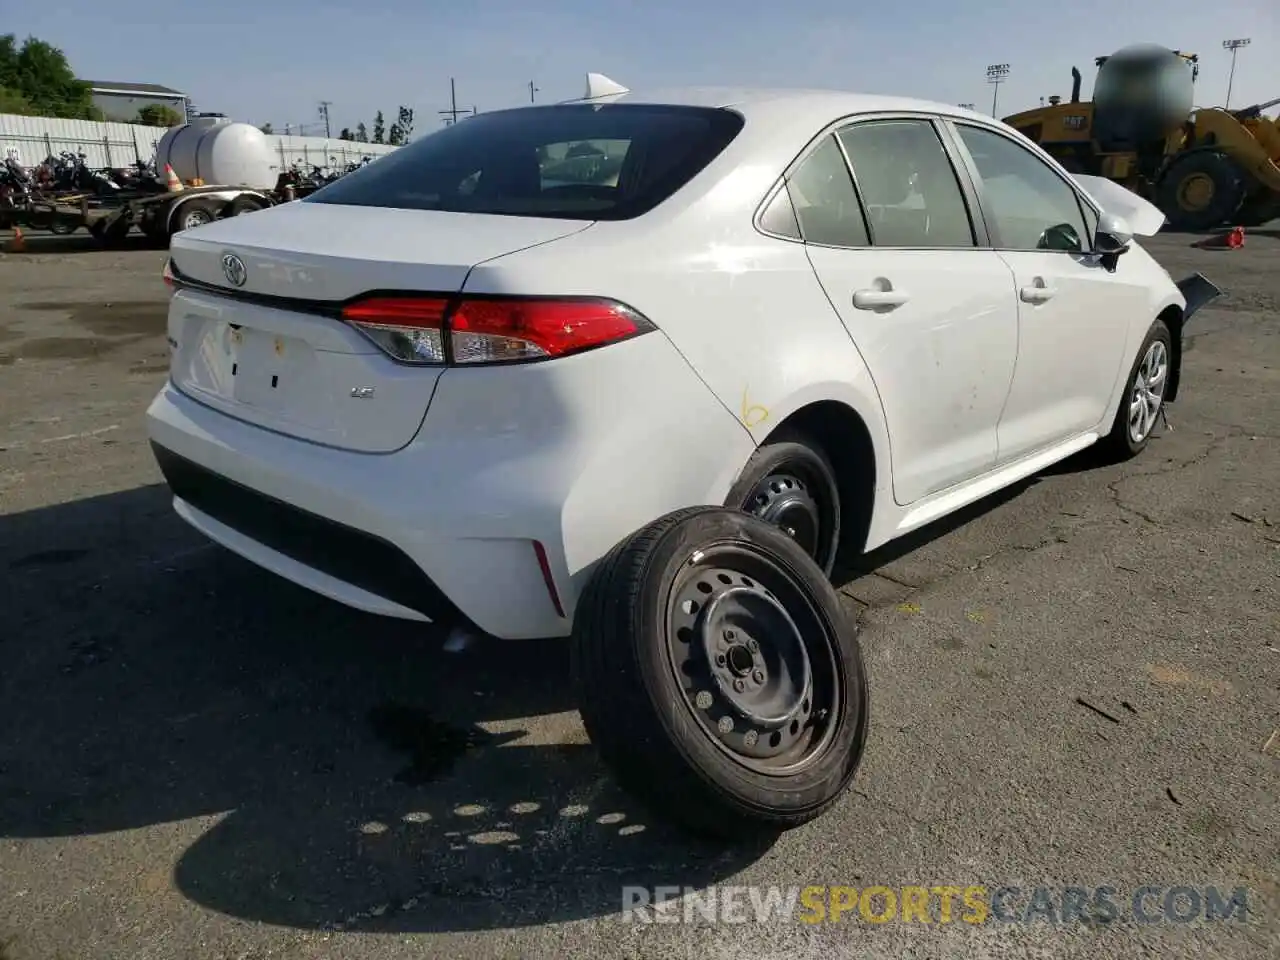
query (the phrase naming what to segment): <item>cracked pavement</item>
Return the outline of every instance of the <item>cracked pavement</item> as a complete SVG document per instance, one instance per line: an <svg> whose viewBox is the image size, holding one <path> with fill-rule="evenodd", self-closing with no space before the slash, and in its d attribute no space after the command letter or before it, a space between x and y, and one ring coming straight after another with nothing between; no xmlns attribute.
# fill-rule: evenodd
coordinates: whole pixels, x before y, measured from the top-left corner
<svg viewBox="0 0 1280 960"><path fill-rule="evenodd" d="M614 788L594 759L568 694L563 644L478 642L459 654L442 653L439 635L346 611L272 578L202 541L173 517L145 445L140 415L164 374L162 253L88 251L35 236L29 256L0 256L0 714L0 957L4 960L199 958L636 957L1265 957L1280 954L1280 284L1280 232L1252 231L1242 251L1199 251L1177 234L1147 244L1176 276L1199 269L1229 294L1194 319L1172 423L1135 462L1107 468L1079 457L878 554L841 579L851 615L859 618L872 688L872 735L853 792L824 819L757 848L729 850L690 843L649 819ZM1247 923L1000 924L636 925L618 919L622 884L701 886L719 884L1112 886L1127 892L1145 884L1250 887Z"/></svg>

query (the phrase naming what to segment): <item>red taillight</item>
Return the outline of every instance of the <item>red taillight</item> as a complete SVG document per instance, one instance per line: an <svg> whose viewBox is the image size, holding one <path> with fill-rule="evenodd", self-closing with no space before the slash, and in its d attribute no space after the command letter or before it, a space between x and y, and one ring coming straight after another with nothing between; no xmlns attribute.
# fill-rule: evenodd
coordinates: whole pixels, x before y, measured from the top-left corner
<svg viewBox="0 0 1280 960"><path fill-rule="evenodd" d="M172 269L171 260L166 257L162 271L162 279L165 284L172 289L176 287L176 280Z"/></svg>
<svg viewBox="0 0 1280 960"><path fill-rule="evenodd" d="M372 297L349 305L342 310L343 318L357 327L392 357L403 362L473 364L529 361L563 356L626 339L653 328L647 320L620 303L597 299L504 298L464 297L456 301L427 297Z"/></svg>
<svg viewBox="0 0 1280 960"><path fill-rule="evenodd" d="M631 337L649 326L631 310L612 301L589 300L494 299L468 298L461 301L449 320L453 360L458 363L483 363L556 357L578 352Z"/></svg>

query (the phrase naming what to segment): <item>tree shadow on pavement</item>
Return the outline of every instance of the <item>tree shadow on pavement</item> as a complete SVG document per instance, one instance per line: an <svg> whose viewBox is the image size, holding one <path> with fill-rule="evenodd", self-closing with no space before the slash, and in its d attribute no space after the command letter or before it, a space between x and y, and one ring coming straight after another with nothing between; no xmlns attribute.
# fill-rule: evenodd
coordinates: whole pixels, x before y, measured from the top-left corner
<svg viewBox="0 0 1280 960"><path fill-rule="evenodd" d="M623 884L705 886L723 880L765 854L771 842L731 849L697 843L652 820L613 787L574 717L565 643L480 641L461 654L443 654L438 630L359 614L303 591L205 542L173 515L166 489L154 486L0 518L0 836L11 839L95 835L205 817L211 824L175 863L175 884L193 902L236 917L304 929L352 926L409 931L479 930L585 918L618 912Z"/></svg>

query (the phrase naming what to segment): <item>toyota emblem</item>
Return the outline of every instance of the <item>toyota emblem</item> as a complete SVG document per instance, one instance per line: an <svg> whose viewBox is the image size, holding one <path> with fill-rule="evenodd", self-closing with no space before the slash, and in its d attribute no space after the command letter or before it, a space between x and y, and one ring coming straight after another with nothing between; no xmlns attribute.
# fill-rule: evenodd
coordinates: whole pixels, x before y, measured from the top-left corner
<svg viewBox="0 0 1280 960"><path fill-rule="evenodd" d="M221 263L224 274L229 283L236 287L241 287L245 284L247 277L247 271L244 263L238 256L232 253L223 254Z"/></svg>

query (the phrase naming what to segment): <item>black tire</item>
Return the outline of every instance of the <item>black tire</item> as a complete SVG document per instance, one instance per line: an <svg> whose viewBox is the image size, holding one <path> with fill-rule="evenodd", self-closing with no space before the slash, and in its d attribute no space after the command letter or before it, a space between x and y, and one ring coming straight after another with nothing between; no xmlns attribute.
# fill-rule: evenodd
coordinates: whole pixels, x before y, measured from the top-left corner
<svg viewBox="0 0 1280 960"><path fill-rule="evenodd" d="M730 508L700 507L670 513L619 544L599 563L575 611L570 653L583 722L605 765L625 789L656 813L696 833L730 840L767 836L814 819L834 804L852 781L863 754L868 727L867 681L855 629L845 616L834 588L802 549L776 527ZM763 705L774 712L772 725L753 724L747 714ZM728 675L749 680L751 686L723 688L714 683ZM686 595L711 598L687 608ZM786 681L792 677L808 677L808 684ZM737 716L729 732L721 725Z"/></svg>
<svg viewBox="0 0 1280 960"><path fill-rule="evenodd" d="M1173 161L1160 179L1157 191L1157 203L1174 229L1195 231L1212 229L1233 219L1246 194L1246 174L1227 154L1217 150L1195 150ZM1204 202L1197 202L1191 187L1198 182L1210 190Z"/></svg>
<svg viewBox="0 0 1280 960"><path fill-rule="evenodd" d="M217 219L217 211L211 202L203 200L190 200L180 204L172 213L172 233L176 233L210 223ZM198 219L200 222L191 222Z"/></svg>
<svg viewBox="0 0 1280 960"><path fill-rule="evenodd" d="M54 219L50 224L49 228L52 233L57 236L68 236L74 234L79 228L80 224L76 224L70 223L64 220Z"/></svg>
<svg viewBox="0 0 1280 960"><path fill-rule="evenodd" d="M1237 225L1248 227L1260 227L1280 218L1280 194L1273 194L1269 192L1258 192L1246 199L1236 214Z"/></svg>
<svg viewBox="0 0 1280 960"><path fill-rule="evenodd" d="M248 196L239 196L226 205L223 217L232 217L265 209L267 205L264 201Z"/></svg>
<svg viewBox="0 0 1280 960"><path fill-rule="evenodd" d="M1119 462L1134 457L1147 446L1159 420L1158 413L1163 404L1172 371L1172 335L1163 320L1156 319L1150 328L1139 349L1129 372L1111 430L1099 443L1099 452L1106 461ZM1139 392L1138 380L1156 343L1163 346L1163 372L1158 391L1148 391L1148 395L1158 392L1158 401L1150 416L1150 423L1138 437L1132 427L1131 418L1134 404Z"/></svg>
<svg viewBox="0 0 1280 960"><path fill-rule="evenodd" d="M726 497L725 506L742 510L778 526L799 543L827 575L831 575L840 543L841 519L839 484L832 464L820 446L803 435L783 429L773 436L752 455Z"/></svg>

